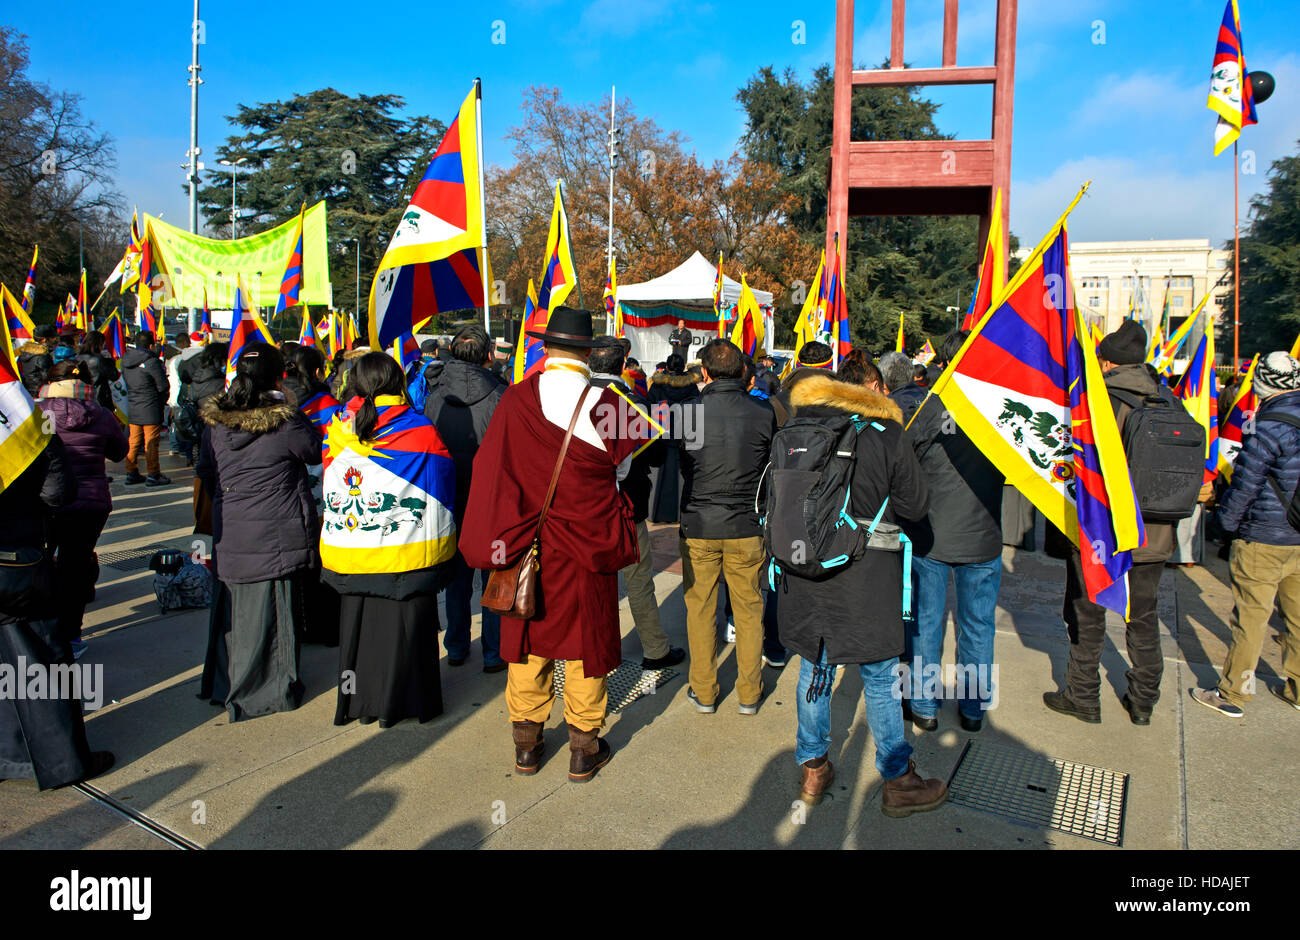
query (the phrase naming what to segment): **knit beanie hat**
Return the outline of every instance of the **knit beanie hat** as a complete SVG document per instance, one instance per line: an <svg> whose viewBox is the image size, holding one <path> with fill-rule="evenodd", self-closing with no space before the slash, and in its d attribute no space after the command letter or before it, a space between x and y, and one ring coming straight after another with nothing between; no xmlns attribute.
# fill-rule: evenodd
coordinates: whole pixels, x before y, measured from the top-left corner
<svg viewBox="0 0 1300 940"><path fill-rule="evenodd" d="M1276 351L1270 353L1259 361L1255 369L1252 385L1254 390L1261 400L1280 394L1300 390L1300 363L1286 352Z"/></svg>
<svg viewBox="0 0 1300 940"><path fill-rule="evenodd" d="M1136 320L1124 320L1117 330L1103 338L1097 349L1098 357L1117 365L1142 363L1145 359L1147 351L1147 332Z"/></svg>

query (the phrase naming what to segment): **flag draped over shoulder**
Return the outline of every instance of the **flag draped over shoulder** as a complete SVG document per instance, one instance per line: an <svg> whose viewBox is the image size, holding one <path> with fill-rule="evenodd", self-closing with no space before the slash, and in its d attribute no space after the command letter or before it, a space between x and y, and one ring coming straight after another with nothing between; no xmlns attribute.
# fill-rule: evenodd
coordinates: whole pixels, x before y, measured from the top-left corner
<svg viewBox="0 0 1300 940"><path fill-rule="evenodd" d="M339 573L395 573L424 569L450 560L456 552L456 530L453 515L455 489L453 462L431 422L408 406L400 396L379 396L376 400L378 415L372 441L362 443L353 432L351 413L341 411L327 426L323 461L321 555L323 567Z"/></svg>
<svg viewBox="0 0 1300 940"><path fill-rule="evenodd" d="M323 437L329 423L344 409L329 391L324 390L317 393L299 405L300 412L311 421Z"/></svg>
<svg viewBox="0 0 1300 940"><path fill-rule="evenodd" d="M25 282L21 300L21 307L26 312L31 311L34 300L35 292L35 279L38 257L38 246L34 246L33 254Z"/></svg>
<svg viewBox="0 0 1300 940"><path fill-rule="evenodd" d="M1258 408L1258 397L1253 389L1253 375L1260 357L1256 353L1234 398L1232 407L1227 415L1223 426L1219 430L1218 468L1225 481L1230 482L1236 457L1242 446L1243 438L1252 424Z"/></svg>
<svg viewBox="0 0 1300 940"><path fill-rule="evenodd" d="M408 333L394 341L389 351L392 356L409 378L411 368L421 360L421 354L419 344L412 334Z"/></svg>
<svg viewBox="0 0 1300 940"><path fill-rule="evenodd" d="M1212 322L1207 322L1204 334L1186 372L1174 390L1192 416L1206 430L1205 468L1203 482L1210 482L1217 476L1219 463L1217 380L1214 369L1215 356L1214 339L1214 326Z"/></svg>
<svg viewBox="0 0 1300 940"><path fill-rule="evenodd" d="M566 211L563 202L561 183L556 182L552 217L546 244L544 269L535 294L526 298L525 313L516 349L514 381L518 382L543 366L544 357L541 340L525 335L527 330L542 332L547 328L550 311L563 304L578 281L572 255ZM532 308L527 304L532 300Z"/></svg>
<svg viewBox="0 0 1300 940"><path fill-rule="evenodd" d="M0 415L3 419L0 423L0 493L15 481L48 444L51 434L47 433L43 414L31 397L21 380L6 317L0 318Z"/></svg>
<svg viewBox="0 0 1300 940"><path fill-rule="evenodd" d="M3 308L3 313L9 337L11 343L23 342L34 339L34 326L21 304L6 287L0 284L0 304Z"/></svg>
<svg viewBox="0 0 1300 940"><path fill-rule="evenodd" d="M477 107L480 87L477 81L442 140L400 220L376 272L369 298L369 345L375 349L387 349L398 336L413 330L416 323L439 312L484 307L483 273L486 262L486 242L481 205Z"/></svg>
<svg viewBox="0 0 1300 940"><path fill-rule="evenodd" d="M730 341L737 346L747 355L753 357L757 354L764 340L764 316L752 291L748 286L746 276L742 273L742 290L738 306L738 313Z"/></svg>
<svg viewBox="0 0 1300 940"><path fill-rule="evenodd" d="M1214 151L1216 156L1236 142L1243 127L1257 123L1253 94L1243 50L1239 10L1236 0L1228 0L1217 35L1207 107L1217 114Z"/></svg>
<svg viewBox="0 0 1300 940"><path fill-rule="evenodd" d="M274 340L254 308L250 307L248 294L241 277L237 277L232 314L232 327L230 333L226 374L227 387L235 376L238 361L249 344L263 342L274 345Z"/></svg>
<svg viewBox="0 0 1300 940"><path fill-rule="evenodd" d="M961 327L965 331L973 330L983 315L989 310L994 297L1000 296L1005 287L1006 261L1002 231L1002 192L1000 187L996 190L994 205L976 287Z"/></svg>
<svg viewBox="0 0 1300 940"><path fill-rule="evenodd" d="M1145 535L1114 415L1083 317L1075 307L1070 280L1066 226L1063 215L968 339L933 389L961 428L1007 479L1079 548L1088 599L1128 617L1127 573L1131 566L1130 551L1144 543Z"/></svg>

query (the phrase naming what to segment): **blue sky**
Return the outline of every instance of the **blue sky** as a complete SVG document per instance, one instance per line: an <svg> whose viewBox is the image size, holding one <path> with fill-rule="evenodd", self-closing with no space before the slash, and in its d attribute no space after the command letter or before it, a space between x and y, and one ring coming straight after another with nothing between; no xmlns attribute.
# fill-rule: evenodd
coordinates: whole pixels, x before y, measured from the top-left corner
<svg viewBox="0 0 1300 940"><path fill-rule="evenodd" d="M488 162L507 164L513 159L503 135L518 121L522 90L533 84L559 86L568 101L596 101L607 94L610 84L662 127L680 131L703 160L723 159L735 149L744 121L734 93L760 66L791 67L803 78L833 55L835 3L780 0L685 2L678 0L525 0L446 4L397 0L371 4L348 0L316 0L309 4L204 0L200 140L207 163L230 130L225 118L238 104L274 100L329 85L348 93L399 93L411 109L449 122L475 75L484 78L484 146ZM1011 226L1024 242L1034 242L1087 177L1093 189L1071 219L1075 240L1208 237L1219 243L1232 235L1231 157L1212 157L1213 115L1205 106L1213 44L1224 0L1022 0L1018 26ZM32 77L84 96L83 110L118 141L119 185L129 203L183 225L188 213L181 169L188 143L190 2L145 0L143 14L124 16L120 5L64 0L54 4L13 4L3 20L29 36ZM1259 108L1260 124L1243 132L1242 149L1253 151L1256 173L1242 176L1243 214L1249 195L1264 188L1270 161L1295 152L1300 134L1300 53L1296 53L1300 1L1240 0L1247 65L1274 73L1279 91ZM991 100L987 88L932 89L941 129L966 139L987 137ZM962 0L957 64L991 63L995 0ZM943 0L912 0L908 5L908 64L939 65ZM858 0L854 57L874 66L888 56L889 0ZM496 22L504 22L505 44L492 42ZM803 44L797 43L795 21L803 21Z"/></svg>

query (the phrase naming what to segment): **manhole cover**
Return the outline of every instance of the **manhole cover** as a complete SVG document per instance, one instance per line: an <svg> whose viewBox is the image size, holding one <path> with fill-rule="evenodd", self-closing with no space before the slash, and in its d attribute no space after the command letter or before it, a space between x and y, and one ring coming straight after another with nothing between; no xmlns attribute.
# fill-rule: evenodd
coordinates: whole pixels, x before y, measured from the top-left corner
<svg viewBox="0 0 1300 940"><path fill-rule="evenodd" d="M172 550L184 551L187 555L189 550L166 545L157 545L149 547L125 550L103 551L97 553L98 562L102 565L108 565L119 570L139 570L147 568L150 559L157 551Z"/></svg>
<svg viewBox="0 0 1300 940"><path fill-rule="evenodd" d="M679 674L673 669L644 670L636 661L623 661L619 667L607 676L608 700L608 712L619 711L643 695L652 694L661 686ZM554 664L554 688L557 696L562 696L565 674L565 662L557 660Z"/></svg>
<svg viewBox="0 0 1300 940"><path fill-rule="evenodd" d="M1128 774L1058 759L1022 749L968 741L949 782L949 802L1022 822L1121 846L1126 805Z"/></svg>

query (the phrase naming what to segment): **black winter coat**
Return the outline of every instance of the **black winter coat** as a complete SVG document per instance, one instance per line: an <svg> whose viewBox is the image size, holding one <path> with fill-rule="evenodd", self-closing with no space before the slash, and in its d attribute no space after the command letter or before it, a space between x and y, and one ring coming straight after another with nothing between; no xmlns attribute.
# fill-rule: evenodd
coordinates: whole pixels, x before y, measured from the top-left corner
<svg viewBox="0 0 1300 940"><path fill-rule="evenodd" d="M178 366L177 372L181 382L189 386L189 398L196 404L202 403L207 398L225 390L225 364L209 363L206 351L182 361Z"/></svg>
<svg viewBox="0 0 1300 940"><path fill-rule="evenodd" d="M0 549L42 548L52 553L52 513L75 499L77 484L62 442L54 436L21 474L0 492L0 519L5 520L0 535ZM0 624L33 619L32 610L22 614L10 614L0 608ZM57 605L53 594L48 598L50 618L55 616Z"/></svg>
<svg viewBox="0 0 1300 940"><path fill-rule="evenodd" d="M219 399L208 400L199 410L208 427L195 471L213 490L214 550L220 578L227 583L250 583L275 579L318 565L318 517L308 478L307 465L321 462L321 438L309 421L287 402L265 401L261 406L243 411L219 409Z"/></svg>
<svg viewBox="0 0 1300 940"><path fill-rule="evenodd" d="M471 483L474 458L498 403L507 386L484 367L453 359L447 363L433 362L428 368L443 365L437 381L429 387L424 414L433 424L452 458L455 469L455 496L454 515L458 528L463 520Z"/></svg>
<svg viewBox="0 0 1300 940"><path fill-rule="evenodd" d="M748 394L739 379L717 379L705 386L701 393L700 416L695 423L695 442L683 442L680 451L684 480L680 521L682 538L730 539L762 536L762 530L755 507L755 498L763 471L768 462L772 438L776 430L775 416L769 404Z"/></svg>
<svg viewBox="0 0 1300 940"><path fill-rule="evenodd" d="M902 424L906 426L914 414L928 395L928 390L918 385L914 382L910 382L892 393L888 396L900 406L902 417Z"/></svg>
<svg viewBox="0 0 1300 940"><path fill-rule="evenodd" d="M78 355L76 359L87 364L90 373L91 383L95 390L96 401L102 406L111 411L114 406L110 384L120 376L117 366L111 358L103 355L86 353Z"/></svg>
<svg viewBox="0 0 1300 940"><path fill-rule="evenodd" d="M130 424L139 426L162 425L164 421L164 409L168 401L170 388L163 363L154 353L131 346L124 353L121 360L122 377L127 389L128 411L127 417Z"/></svg>
<svg viewBox="0 0 1300 940"><path fill-rule="evenodd" d="M1300 545L1300 532L1291 527L1286 518L1287 506L1300 481L1300 430L1282 422L1268 420L1268 416L1281 413L1300 419L1300 393L1293 392L1270 397L1261 403L1256 413L1253 433L1244 437L1242 447L1234 462L1231 483L1219 503L1219 520L1225 530L1246 541L1274 545ZM1280 501L1270 480L1277 482L1287 499L1286 505Z"/></svg>
<svg viewBox="0 0 1300 940"><path fill-rule="evenodd" d="M628 496L632 504L634 521L638 523L643 522L648 518L650 497L652 488L651 469L663 465L666 445L661 438L654 441L632 460L626 476L619 484L620 489ZM615 386L649 416L652 408L648 401L625 383L621 377L602 374L593 374L590 384L602 387Z"/></svg>
<svg viewBox="0 0 1300 940"><path fill-rule="evenodd" d="M1000 556L1002 545L1001 512L1004 478L952 420L938 397L932 395L920 406L906 432L916 454L931 495L929 512L924 519L904 527L914 544L914 554L952 565L986 562Z"/></svg>
<svg viewBox="0 0 1300 940"><path fill-rule="evenodd" d="M46 383L48 374L54 363L51 353L44 343L29 342L23 346L18 355L18 364L21 377L24 386L33 398L39 397L39 388Z"/></svg>
<svg viewBox="0 0 1300 940"><path fill-rule="evenodd" d="M776 586L780 640L789 650L814 662L824 642L830 664L858 664L879 662L901 655L904 650L904 623L902 617L902 553L867 549L863 555L816 581L785 572ZM929 489L914 452L902 428L898 404L864 386L839 382L828 375L803 381L792 392L795 418L833 418L855 413L869 421L858 435L855 470L851 485L851 515L869 524L886 498L890 499L881 520L885 524L924 518L929 508Z"/></svg>

